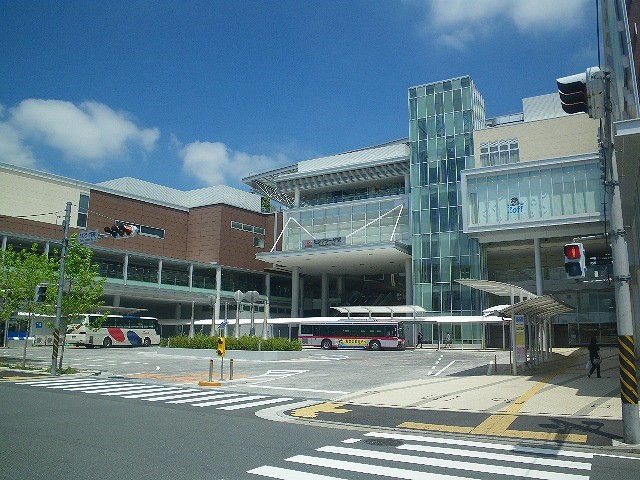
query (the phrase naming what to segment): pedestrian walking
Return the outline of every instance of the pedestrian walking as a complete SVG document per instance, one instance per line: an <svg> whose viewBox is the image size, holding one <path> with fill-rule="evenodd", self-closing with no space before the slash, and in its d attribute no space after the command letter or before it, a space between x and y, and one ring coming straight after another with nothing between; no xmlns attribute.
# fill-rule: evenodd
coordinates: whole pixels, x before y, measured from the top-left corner
<svg viewBox="0 0 640 480"><path fill-rule="evenodd" d="M591 341L588 347L589 353L589 358L591 365L588 375L589 378L596 370L597 374L597 378L601 378L601 358L599 354L600 349L597 343L595 335L591 340Z"/></svg>
<svg viewBox="0 0 640 480"><path fill-rule="evenodd" d="M417 343L420 349L421 347L422 349L423 342L424 340L424 336L422 332L418 332Z"/></svg>
<svg viewBox="0 0 640 480"><path fill-rule="evenodd" d="M448 344L449 348L451 348L451 345L452 341L451 336L449 332L447 332L445 338L445 348L446 348Z"/></svg>

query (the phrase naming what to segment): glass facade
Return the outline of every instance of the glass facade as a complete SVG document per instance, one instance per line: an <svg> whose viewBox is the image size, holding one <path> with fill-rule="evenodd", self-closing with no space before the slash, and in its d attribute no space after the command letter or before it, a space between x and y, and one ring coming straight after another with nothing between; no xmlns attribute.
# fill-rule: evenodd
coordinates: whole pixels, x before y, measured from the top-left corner
<svg viewBox="0 0 640 480"><path fill-rule="evenodd" d="M343 203L324 207L289 211L284 221L287 222L291 218L296 221L290 221L283 237L282 251L298 250L302 249L302 242L313 238L320 239L338 237L346 237L346 245L369 244L397 241L409 244L409 216L407 202L407 197L403 196L396 198L376 198L366 201Z"/></svg>
<svg viewBox="0 0 640 480"><path fill-rule="evenodd" d="M484 101L469 76L409 88L409 97L411 157L412 221L412 245L414 288L414 302L434 314L444 313L465 315L478 314L481 309L479 293L454 281L459 278L483 278L484 263L478 242L463 233L461 198L460 190L462 169L475 168L473 138L474 128L484 127L485 118Z"/></svg>
<svg viewBox="0 0 640 480"><path fill-rule="evenodd" d="M598 214L602 212L603 193L598 158L587 162L560 165L543 165L533 168L528 166L485 174L474 174L468 175L466 184L469 227L518 223L591 214Z"/></svg>

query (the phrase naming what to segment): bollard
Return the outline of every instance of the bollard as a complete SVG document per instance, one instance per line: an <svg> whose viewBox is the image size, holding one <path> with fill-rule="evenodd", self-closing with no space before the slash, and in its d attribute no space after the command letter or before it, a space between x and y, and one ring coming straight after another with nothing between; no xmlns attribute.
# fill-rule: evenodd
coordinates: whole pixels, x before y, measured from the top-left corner
<svg viewBox="0 0 640 480"><path fill-rule="evenodd" d="M233 365L234 361L235 360L231 359L229 361L229 380L233 380Z"/></svg>
<svg viewBox="0 0 640 480"><path fill-rule="evenodd" d="M208 381L211 382L212 382L213 371L213 367L214 363L213 359L210 359L209 368L209 374Z"/></svg>
<svg viewBox="0 0 640 480"><path fill-rule="evenodd" d="M494 372L498 373L496 372L498 371L497 364L497 353L494 358Z"/></svg>

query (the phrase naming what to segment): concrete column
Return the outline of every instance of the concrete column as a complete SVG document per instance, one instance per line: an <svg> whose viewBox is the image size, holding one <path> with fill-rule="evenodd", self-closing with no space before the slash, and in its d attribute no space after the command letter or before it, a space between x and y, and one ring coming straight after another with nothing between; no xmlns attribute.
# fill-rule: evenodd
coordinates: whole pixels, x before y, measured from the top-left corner
<svg viewBox="0 0 640 480"><path fill-rule="evenodd" d="M328 306L329 302L328 293L328 274L324 272L321 276L321 316L325 317L328 316Z"/></svg>
<svg viewBox="0 0 640 480"><path fill-rule="evenodd" d="M50 248L50 243L48 240L46 243L45 241L44 254L47 258L49 256Z"/></svg>
<svg viewBox="0 0 640 480"><path fill-rule="evenodd" d="M158 262L157 282L159 289L161 286L162 274L163 262L161 258Z"/></svg>
<svg viewBox="0 0 640 480"><path fill-rule="evenodd" d="M405 193L409 193L411 189L410 176L410 174L409 173L405 173L404 178L404 183Z"/></svg>
<svg viewBox="0 0 640 480"><path fill-rule="evenodd" d="M298 317L300 318L304 317L304 285L305 281L304 277L301 276L299 281L300 289L300 293L299 310Z"/></svg>
<svg viewBox="0 0 640 480"><path fill-rule="evenodd" d="M268 300L270 300L271 294L270 286L271 284L271 274L269 273L268 272L265 276L265 294Z"/></svg>
<svg viewBox="0 0 640 480"><path fill-rule="evenodd" d="M175 313L175 317L177 320L181 320L181 303L177 303L179 304L176 304Z"/></svg>
<svg viewBox="0 0 640 480"><path fill-rule="evenodd" d="M535 266L536 288L536 295L541 296L543 295L543 280L542 276L541 255L541 251L540 238L534 238L534 252Z"/></svg>
<svg viewBox="0 0 640 480"><path fill-rule="evenodd" d="M299 207L300 205L300 191L299 187L296 186L294 189L294 207Z"/></svg>
<svg viewBox="0 0 640 480"><path fill-rule="evenodd" d="M119 307L120 305L121 300L121 296L119 295L114 295L113 297L113 301L112 303L114 307Z"/></svg>
<svg viewBox="0 0 640 480"><path fill-rule="evenodd" d="M299 311L299 296L300 282L299 267L296 266L292 268L292 280L291 293L292 297L291 304L291 318L295 318L298 317Z"/></svg>
<svg viewBox="0 0 640 480"><path fill-rule="evenodd" d="M405 259L405 278L406 286L405 284L406 305L413 305L413 288L412 265L412 258Z"/></svg>
<svg viewBox="0 0 640 480"><path fill-rule="evenodd" d="M338 276L337 279L337 293L340 300L341 305L342 304L344 300L343 295L344 297L344 279L342 276Z"/></svg>
<svg viewBox="0 0 640 480"><path fill-rule="evenodd" d="M2 251L6 251L7 247L7 244L8 238L5 234L2 238Z"/></svg>
<svg viewBox="0 0 640 480"><path fill-rule="evenodd" d="M217 266L216 269L216 287L215 285L216 294L214 308L214 323L219 322L220 318L221 296L221 291L222 287L221 285L222 275L221 266ZM214 336L215 332L213 328L212 329L211 335Z"/></svg>
<svg viewBox="0 0 640 480"><path fill-rule="evenodd" d="M123 266L123 285L127 285L128 269L129 258L129 254L125 254Z"/></svg>
<svg viewBox="0 0 640 480"><path fill-rule="evenodd" d="M193 286L193 272L194 268L193 264L191 264L189 265L188 274L188 283L189 291L191 291Z"/></svg>

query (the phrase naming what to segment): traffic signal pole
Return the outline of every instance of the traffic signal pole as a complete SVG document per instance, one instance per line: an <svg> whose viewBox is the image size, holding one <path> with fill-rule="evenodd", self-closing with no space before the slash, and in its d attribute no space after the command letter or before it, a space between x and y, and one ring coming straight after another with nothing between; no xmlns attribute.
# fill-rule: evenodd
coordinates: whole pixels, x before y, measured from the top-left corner
<svg viewBox="0 0 640 480"><path fill-rule="evenodd" d="M631 280L626 235L623 222L621 196L617 167L616 156L612 141L612 128L610 88L610 72L604 72L604 111L603 140L602 145L606 171L605 188L608 200L610 215L610 234L613 264L613 279L615 286L615 293L620 371L620 383L622 407L623 441L628 444L640 444L640 413L638 405L638 379L636 369L636 361L632 312L631 305L630 284Z"/></svg>
<svg viewBox="0 0 640 480"><path fill-rule="evenodd" d="M64 231L62 243L61 258L58 287L56 309L56 315L54 327L54 333L51 370L51 376L57 376L57 361L60 333L60 328L62 312L62 303L65 271L68 243L69 228L71 208L71 202L66 203L64 226Z"/></svg>

